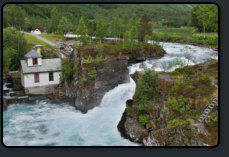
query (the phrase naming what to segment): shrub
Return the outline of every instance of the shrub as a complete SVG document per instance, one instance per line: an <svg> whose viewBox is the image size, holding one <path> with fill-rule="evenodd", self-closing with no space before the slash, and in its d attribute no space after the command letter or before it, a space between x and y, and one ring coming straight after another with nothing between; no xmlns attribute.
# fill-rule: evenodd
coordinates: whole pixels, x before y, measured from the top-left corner
<svg viewBox="0 0 229 157"><path fill-rule="evenodd" d="M71 80L73 78L74 70L73 71L74 67L74 64L72 59L61 59L62 63L62 74L61 79L63 82L63 79Z"/></svg>
<svg viewBox="0 0 229 157"><path fill-rule="evenodd" d="M94 69L88 73L89 79L91 80L95 80L97 73L96 69Z"/></svg>
<svg viewBox="0 0 229 157"><path fill-rule="evenodd" d="M173 127L171 126L176 127L180 127L184 128L189 129L190 121L189 120L177 119L176 118L172 120L168 123L168 127Z"/></svg>
<svg viewBox="0 0 229 157"><path fill-rule="evenodd" d="M142 76L140 80L137 84L137 85L134 97L134 107L136 107L139 111L143 111L149 106L151 101L154 99L158 101L160 98L160 92L159 85L157 81L157 74L156 74L149 70L147 70Z"/></svg>
<svg viewBox="0 0 229 157"><path fill-rule="evenodd" d="M148 122L147 117L144 115L140 115L138 119L139 123L143 124L141 125L146 125Z"/></svg>
<svg viewBox="0 0 229 157"><path fill-rule="evenodd" d="M186 112L185 107L185 101L183 96L181 94L178 98L177 100L175 97L171 98L172 97L168 97L168 102L169 106L173 109L171 110L174 110L180 113L180 114L184 114Z"/></svg>

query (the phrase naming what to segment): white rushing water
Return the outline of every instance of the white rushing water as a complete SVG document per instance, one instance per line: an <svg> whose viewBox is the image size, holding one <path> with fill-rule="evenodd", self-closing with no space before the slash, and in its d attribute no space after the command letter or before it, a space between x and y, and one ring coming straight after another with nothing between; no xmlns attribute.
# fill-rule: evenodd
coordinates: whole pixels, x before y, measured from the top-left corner
<svg viewBox="0 0 229 157"><path fill-rule="evenodd" d="M118 146L131 145L135 146L139 145L121 137L118 131L117 126L125 109L125 104L126 100L131 99L134 93L136 85L134 81L131 78L129 83L121 84L105 94L100 105L88 111L88 114L83 114L75 109L69 102L56 102L45 100L47 101L38 101L35 103L27 103L13 104L8 106L8 110L3 113L3 143L9 146L42 146L46 145L73 146ZM171 71L178 67L186 65L192 65L204 62L211 59L217 59L219 54L211 49L195 46L172 43L160 43L167 53L165 56L159 59L149 59L141 63L135 64L129 67L129 72L133 73L138 70L141 71L145 69L153 69L157 71Z"/></svg>
<svg viewBox="0 0 229 157"><path fill-rule="evenodd" d="M166 53L162 58L158 59L149 59L140 63L134 64L128 68L131 75L133 73L136 71L144 71L144 69L151 69L157 71L172 71L176 69L177 68L187 65L194 65L199 64L212 59L218 59L218 53L212 49L208 48L190 45L185 44L173 43L164 42L160 42L160 44L166 52ZM153 43L153 41L149 41L149 43Z"/></svg>

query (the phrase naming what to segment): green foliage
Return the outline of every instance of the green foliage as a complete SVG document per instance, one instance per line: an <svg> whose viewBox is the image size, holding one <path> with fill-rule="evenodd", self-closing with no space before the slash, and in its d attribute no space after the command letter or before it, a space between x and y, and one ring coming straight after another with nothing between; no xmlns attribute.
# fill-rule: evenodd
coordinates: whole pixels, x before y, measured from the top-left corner
<svg viewBox="0 0 229 157"><path fill-rule="evenodd" d="M137 48L137 42L134 40L137 40L138 36L138 32L137 25L132 19L131 24L127 30L124 36L124 47L131 52ZM133 19L136 17L131 18Z"/></svg>
<svg viewBox="0 0 229 157"><path fill-rule="evenodd" d="M84 21L84 17L81 17L80 22L79 20L79 24L77 28L76 33L78 35L80 35L79 40L84 44L82 45L87 45L88 43L88 39L87 35L88 31Z"/></svg>
<svg viewBox="0 0 229 157"><path fill-rule="evenodd" d="M187 77L190 76L191 72L192 72L192 68L190 66L186 66L182 68L178 68L171 72L171 74L176 75L183 75Z"/></svg>
<svg viewBox="0 0 229 157"><path fill-rule="evenodd" d="M88 73L89 79L91 80L95 80L97 73L96 69L94 69Z"/></svg>
<svg viewBox="0 0 229 157"><path fill-rule="evenodd" d="M186 112L185 105L185 100L184 100L185 98L181 95L176 99L177 98L173 97L174 98L168 97L168 104L173 110L177 111L181 114L184 114Z"/></svg>
<svg viewBox="0 0 229 157"><path fill-rule="evenodd" d="M78 43L76 42L73 43L73 48L76 48L78 45Z"/></svg>
<svg viewBox="0 0 229 157"><path fill-rule="evenodd" d="M38 35L46 39L51 41L60 40L64 40L64 39L63 35L55 34L40 34L42 35Z"/></svg>
<svg viewBox="0 0 229 157"><path fill-rule="evenodd" d="M4 29L3 30L3 58L4 56L3 64L4 68L11 70L18 70L19 68L20 60L22 60L23 59L25 54L26 54L26 49L27 43L24 39L22 34L16 31L17 30L13 27L9 27Z"/></svg>
<svg viewBox="0 0 229 157"><path fill-rule="evenodd" d="M8 4L4 6L3 11L3 25L4 29L6 27L15 27L19 29L23 29L22 28L24 25L25 21L24 19L25 15L25 11L21 9L22 8L14 4Z"/></svg>
<svg viewBox="0 0 229 157"><path fill-rule="evenodd" d="M154 119L154 123L157 125L160 121L161 120L157 117Z"/></svg>
<svg viewBox="0 0 229 157"><path fill-rule="evenodd" d="M218 123L218 115L214 112L212 113L211 114L205 123L209 126L216 126Z"/></svg>
<svg viewBox="0 0 229 157"><path fill-rule="evenodd" d="M58 24L61 17L60 13L58 12L56 8L53 8L51 11L51 16L50 21L49 28L48 32L55 32L53 33L57 32L58 28Z"/></svg>
<svg viewBox="0 0 229 157"><path fill-rule="evenodd" d="M201 4L203 5L199 5L195 7L194 7L191 13L191 25L198 28L199 31L204 31L217 32L218 30L218 9L217 5L213 4Z"/></svg>
<svg viewBox="0 0 229 157"><path fill-rule="evenodd" d="M218 34L216 33L203 33L197 32L197 29L193 27L186 27L174 28L168 27L167 30L169 33L168 32L166 36L164 28L154 28L154 30L152 34L151 39L155 41L164 41L171 42L188 43L195 43L208 45L213 47L217 47L218 43Z"/></svg>
<svg viewBox="0 0 229 157"><path fill-rule="evenodd" d="M141 125L146 125L148 122L147 117L144 115L140 115L138 119L139 123L143 124Z"/></svg>
<svg viewBox="0 0 229 157"><path fill-rule="evenodd" d="M108 28L106 23L102 20L101 20L97 22L96 25L96 29L95 34L96 38L100 40L100 41L103 40L104 36L105 37L107 33L107 28Z"/></svg>
<svg viewBox="0 0 229 157"><path fill-rule="evenodd" d="M138 26L139 36L139 40L142 41L144 40L146 35L147 35L151 36L152 34L152 23L150 22L150 18L146 15L148 14L143 14L140 20L140 22Z"/></svg>
<svg viewBox="0 0 229 157"><path fill-rule="evenodd" d="M70 31L71 31L73 26L72 25L71 21L67 18L64 16L63 15L59 22L58 27L59 28L57 28L59 33L61 34L65 34Z"/></svg>
<svg viewBox="0 0 229 157"><path fill-rule="evenodd" d="M114 16L112 20L111 27L111 33L112 37L116 38L120 38L121 34L121 21L119 17L118 16Z"/></svg>
<svg viewBox="0 0 229 157"><path fill-rule="evenodd" d="M71 80L73 78L74 72L74 63L72 59L70 58L63 59L63 58L61 59L62 63L62 67L61 65L62 71L62 80L66 79L67 80Z"/></svg>
<svg viewBox="0 0 229 157"><path fill-rule="evenodd" d="M190 121L188 120L180 119L176 118L172 120L168 123L168 127L180 127L184 128L189 129Z"/></svg>
<svg viewBox="0 0 229 157"><path fill-rule="evenodd" d="M156 74L149 70L147 70L142 76L140 80L137 84L137 85L134 97L133 96L134 102L134 107L135 107L140 111L144 111L151 103L153 99L159 100L160 98L160 92L159 85L157 79L158 76Z"/></svg>

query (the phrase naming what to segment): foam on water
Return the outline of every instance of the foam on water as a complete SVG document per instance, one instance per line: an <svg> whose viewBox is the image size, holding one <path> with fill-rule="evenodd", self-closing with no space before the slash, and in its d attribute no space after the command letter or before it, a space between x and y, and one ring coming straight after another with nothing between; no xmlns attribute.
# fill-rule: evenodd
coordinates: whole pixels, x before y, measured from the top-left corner
<svg viewBox="0 0 229 157"><path fill-rule="evenodd" d="M13 146L17 145L22 146L28 145L32 146L49 145L62 145L66 146L89 145L106 145L110 146L114 145L139 145L121 137L119 131L117 130L117 126L125 109L125 104L126 100L132 98L135 90L135 83L131 78L129 83L119 85L115 88L107 93L103 98L100 106L88 111L88 114L83 114L67 103L57 103L49 101L41 101L31 104L23 103L10 105L7 110L3 115L3 134L4 138L3 140L6 145Z"/></svg>
<svg viewBox="0 0 229 157"><path fill-rule="evenodd" d="M184 44L174 43L162 42L158 43L161 45L166 52L166 53L163 58L157 59L149 59L140 63L137 64L133 64L133 65L129 67L129 73L131 74L135 72L136 71L143 71L146 69L151 69L157 71L172 71L176 69L185 65L192 65L199 64L212 59L218 59L218 52L213 50L213 49ZM149 43L153 43L155 41L148 41Z"/></svg>
<svg viewBox="0 0 229 157"><path fill-rule="evenodd" d="M133 96L136 86L134 81L131 78L129 83L121 84L105 94L100 105L88 111L88 114L83 114L75 109L69 102L65 102L59 103L46 100L47 101L38 101L34 103L27 103L13 104L8 106L8 110L3 113L3 143L9 146L42 146L46 145L73 146L93 146L132 145L136 146L137 144L125 139L121 137L118 131L117 126L125 109L125 102ZM171 71L183 65L181 64L190 65L194 65L213 59L218 59L218 55L216 51L206 48L189 45L178 44L174 43L165 43L161 42L161 44L167 53L165 56L159 59L149 59L143 62L135 64L129 67L129 74L133 73L136 71L141 71L145 69L152 69L156 71ZM4 83L4 90L8 89ZM192 55L191 59L186 56Z"/></svg>

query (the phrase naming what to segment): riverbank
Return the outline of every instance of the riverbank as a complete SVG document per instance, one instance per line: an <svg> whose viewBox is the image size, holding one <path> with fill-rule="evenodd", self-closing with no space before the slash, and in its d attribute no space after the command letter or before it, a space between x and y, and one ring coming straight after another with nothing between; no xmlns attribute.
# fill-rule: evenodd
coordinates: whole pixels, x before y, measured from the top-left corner
<svg viewBox="0 0 229 157"><path fill-rule="evenodd" d="M214 98L218 96L218 61L214 60L190 67L179 68L174 71L169 73L163 72L154 73L150 71L146 71L145 73L137 72L131 75L137 84L135 93L132 100L128 100L126 103L126 109L118 125L118 129L123 137L133 141L141 143L147 146L214 146L218 144L218 103L211 113L203 123L199 123L198 120L203 111L211 102Z"/></svg>
<svg viewBox="0 0 229 157"><path fill-rule="evenodd" d="M65 89L63 85L64 84L57 85L53 85L53 87L51 88L56 89L51 92L50 90L49 94L40 95L36 95L26 94L24 89L21 85L21 83L20 72L16 71L17 72L10 72L6 75L5 76L3 86L3 111L6 111L8 107L10 104L21 103L30 103L34 102L38 100L39 101L48 99L55 100L62 100L69 99L65 94Z"/></svg>

